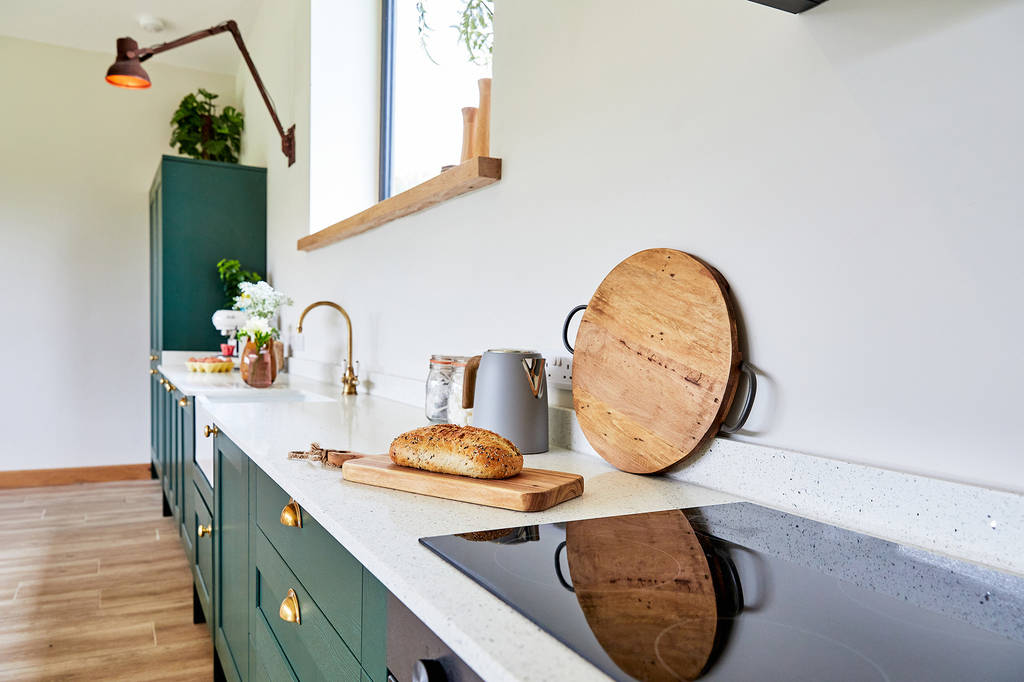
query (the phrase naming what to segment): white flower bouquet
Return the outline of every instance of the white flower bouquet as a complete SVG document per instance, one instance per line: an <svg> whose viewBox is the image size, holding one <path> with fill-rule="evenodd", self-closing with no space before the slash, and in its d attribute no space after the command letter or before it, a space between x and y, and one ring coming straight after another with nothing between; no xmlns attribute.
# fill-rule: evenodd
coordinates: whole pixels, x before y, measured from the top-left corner
<svg viewBox="0 0 1024 682"><path fill-rule="evenodd" d="M293 304L293 300L264 281L255 283L245 282L239 283L239 289L242 293L235 298L234 309L244 311L249 314L251 318L260 318L265 321L274 318L282 306Z"/></svg>
<svg viewBox="0 0 1024 682"><path fill-rule="evenodd" d="M247 338L255 344L257 349L263 348L270 340L278 337L278 330L270 325L267 319L260 317L250 317L243 327L238 331L238 338Z"/></svg>

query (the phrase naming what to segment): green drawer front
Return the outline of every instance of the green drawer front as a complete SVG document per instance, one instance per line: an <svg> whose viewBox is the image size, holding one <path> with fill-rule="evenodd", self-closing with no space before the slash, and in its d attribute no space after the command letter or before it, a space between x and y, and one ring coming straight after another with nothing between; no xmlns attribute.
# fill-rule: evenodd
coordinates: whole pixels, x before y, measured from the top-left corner
<svg viewBox="0 0 1024 682"><path fill-rule="evenodd" d="M250 639L250 648L251 652L250 661L250 679L254 682L275 682L298 681L288 663L280 646L274 637L266 620L261 613L257 613L255 620L255 630Z"/></svg>
<svg viewBox="0 0 1024 682"><path fill-rule="evenodd" d="M257 499L256 504L257 524L351 649L357 652L361 649L362 569L360 563L307 513L301 509L302 527L283 526L280 521L281 511L291 498L262 470L257 470Z"/></svg>
<svg viewBox="0 0 1024 682"><path fill-rule="evenodd" d="M334 682L344 680L359 680L361 672L359 662L317 605L261 532L254 534L255 547L256 591L256 622L264 618L296 676L302 680L322 680ZM281 602L287 595L289 587L297 594L301 624L283 622L278 613Z"/></svg>
<svg viewBox="0 0 1024 682"><path fill-rule="evenodd" d="M200 526L212 529L212 517L200 493L193 484L191 488L193 501L194 515L193 520L188 531L193 539L196 548L195 552L196 586L204 612L207 617L207 622L212 622L212 614L209 609L210 603L210 595L213 577L213 548L212 535L208 534L200 538L197 533Z"/></svg>

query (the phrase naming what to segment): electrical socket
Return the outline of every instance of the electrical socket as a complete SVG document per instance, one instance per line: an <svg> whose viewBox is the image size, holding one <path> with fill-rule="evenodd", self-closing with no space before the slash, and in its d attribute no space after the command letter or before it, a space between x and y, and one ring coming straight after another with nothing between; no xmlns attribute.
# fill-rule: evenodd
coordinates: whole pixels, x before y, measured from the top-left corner
<svg viewBox="0 0 1024 682"><path fill-rule="evenodd" d="M545 364L545 369L549 388L554 388L566 390L572 390L572 356L551 356Z"/></svg>

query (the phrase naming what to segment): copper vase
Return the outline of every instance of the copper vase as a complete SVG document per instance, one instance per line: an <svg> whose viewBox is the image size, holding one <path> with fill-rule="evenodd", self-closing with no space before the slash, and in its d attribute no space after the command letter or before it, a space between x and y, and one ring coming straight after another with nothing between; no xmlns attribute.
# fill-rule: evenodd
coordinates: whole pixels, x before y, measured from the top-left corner
<svg viewBox="0 0 1024 682"><path fill-rule="evenodd" d="M250 341L246 343L241 357L240 370L242 378L247 384L256 388L265 388L270 386L276 378L277 371L275 355L271 349L269 342L258 349L255 343Z"/></svg>

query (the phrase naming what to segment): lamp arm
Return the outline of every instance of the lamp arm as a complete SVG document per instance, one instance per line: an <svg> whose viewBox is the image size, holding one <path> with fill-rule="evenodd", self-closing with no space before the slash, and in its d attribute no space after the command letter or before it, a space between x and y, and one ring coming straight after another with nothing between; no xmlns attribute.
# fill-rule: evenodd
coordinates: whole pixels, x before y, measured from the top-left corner
<svg viewBox="0 0 1024 682"><path fill-rule="evenodd" d="M252 76L277 130L282 139L282 150L288 159L288 166L294 165L295 157L295 128L293 124L286 132L283 127L265 86L255 66L244 42L237 24L234 20L228 20L212 27L194 32L175 40L144 48L140 48L136 54L140 62L144 61L155 55L196 41L208 37L226 32L230 32Z"/></svg>
<svg viewBox="0 0 1024 682"><path fill-rule="evenodd" d="M194 42L198 40L225 32L230 31L228 24L234 24L234 21L227 21L212 27L193 32L175 40L162 43L150 47L140 48L135 54L140 62L145 61L157 54ZM132 56L129 52L128 56Z"/></svg>

